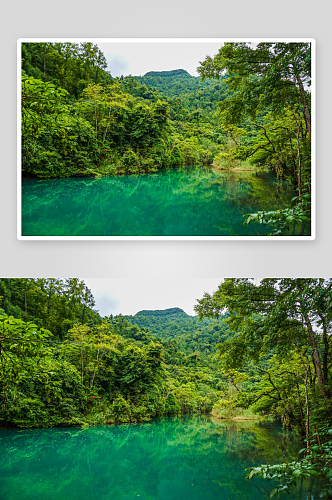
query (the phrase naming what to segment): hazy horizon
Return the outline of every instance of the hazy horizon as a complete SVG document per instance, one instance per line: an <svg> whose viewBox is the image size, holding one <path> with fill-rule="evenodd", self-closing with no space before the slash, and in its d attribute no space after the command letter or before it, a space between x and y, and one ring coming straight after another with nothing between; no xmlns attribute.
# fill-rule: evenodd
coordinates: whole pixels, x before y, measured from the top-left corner
<svg viewBox="0 0 332 500"><path fill-rule="evenodd" d="M200 62L204 60L207 55L215 56L223 42L209 42L196 41L170 42L153 41L147 42L140 42L136 41L130 42L118 42L98 43L98 46L103 53L108 63L108 69L113 77L128 76L142 76L150 71L169 71L177 69L183 69L193 76L199 76L196 70Z"/></svg>
<svg viewBox="0 0 332 500"><path fill-rule="evenodd" d="M134 315L138 312L144 310L163 310L176 307L181 309L187 314L191 316L195 316L194 307L198 300L202 298L205 292L212 293L216 290L224 278L193 278L191 279L180 277L173 279L153 279L149 278L145 279L115 278L82 278L93 294L96 303L95 307L101 316L116 315L120 314L125 315Z"/></svg>

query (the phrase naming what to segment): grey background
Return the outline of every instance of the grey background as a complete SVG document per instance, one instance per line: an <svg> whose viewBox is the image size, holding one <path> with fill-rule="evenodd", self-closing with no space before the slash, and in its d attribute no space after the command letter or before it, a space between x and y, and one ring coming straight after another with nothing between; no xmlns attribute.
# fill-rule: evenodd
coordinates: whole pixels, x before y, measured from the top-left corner
<svg viewBox="0 0 332 500"><path fill-rule="evenodd" d="M321 0L313 2L297 0L280 1L264 0L202 1L188 0L92 1L23 1L2 2L1 57L1 151L2 155L0 185L0 273L1 277L74 276L99 277L125 277L140 279L145 276L165 278L178 277L256 276L293 276L314 277L331 275L331 207L332 169L330 160L331 134L331 59L330 2ZM317 217L315 241L187 241L18 241L16 237L16 149L16 40L25 37L88 37L101 38L124 37L288 37L316 38L317 62Z"/></svg>

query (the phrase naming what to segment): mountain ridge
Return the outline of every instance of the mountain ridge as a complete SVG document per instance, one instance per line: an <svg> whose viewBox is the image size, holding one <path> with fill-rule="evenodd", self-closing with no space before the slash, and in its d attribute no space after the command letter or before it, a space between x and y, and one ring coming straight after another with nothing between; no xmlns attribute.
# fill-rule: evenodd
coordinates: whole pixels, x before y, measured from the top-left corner
<svg viewBox="0 0 332 500"><path fill-rule="evenodd" d="M133 317L140 316L161 316L165 317L174 316L179 316L189 318L193 318L196 316L191 316L187 314L184 310L178 307L173 307L175 308L170 308L154 310L142 310L137 312Z"/></svg>
<svg viewBox="0 0 332 500"><path fill-rule="evenodd" d="M189 74L189 72L183 69L174 69L176 70L162 71L150 71L146 73L143 75L144 77L149 76L170 77L168 76L182 76L191 77L193 76Z"/></svg>

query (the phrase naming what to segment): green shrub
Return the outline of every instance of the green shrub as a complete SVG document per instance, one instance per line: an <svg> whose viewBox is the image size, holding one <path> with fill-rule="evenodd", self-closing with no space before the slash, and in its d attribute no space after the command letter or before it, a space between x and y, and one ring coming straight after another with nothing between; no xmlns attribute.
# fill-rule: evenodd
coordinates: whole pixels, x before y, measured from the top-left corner
<svg viewBox="0 0 332 500"><path fill-rule="evenodd" d="M171 165L179 166L184 164L185 161L182 155L181 156L180 148L179 150L178 146L175 146L172 151L171 156Z"/></svg>
<svg viewBox="0 0 332 500"><path fill-rule="evenodd" d="M123 396L119 395L114 401L110 409L111 411L111 417L117 422L130 422L131 416L131 408L130 403L123 398Z"/></svg>
<svg viewBox="0 0 332 500"><path fill-rule="evenodd" d="M122 165L127 173L137 173L139 172L140 162L139 155L134 152L134 151L130 149L125 154L122 159Z"/></svg>
<svg viewBox="0 0 332 500"><path fill-rule="evenodd" d="M177 414L180 412L181 408L176 399L173 393L171 393L166 400L165 405L165 410L164 410L166 414Z"/></svg>
<svg viewBox="0 0 332 500"><path fill-rule="evenodd" d="M237 417L243 419L259 419L260 415L251 409L245 409L235 405L236 403L235 398L231 398L230 400L221 399L214 404L212 410L211 414L217 418L226 419L231 419Z"/></svg>

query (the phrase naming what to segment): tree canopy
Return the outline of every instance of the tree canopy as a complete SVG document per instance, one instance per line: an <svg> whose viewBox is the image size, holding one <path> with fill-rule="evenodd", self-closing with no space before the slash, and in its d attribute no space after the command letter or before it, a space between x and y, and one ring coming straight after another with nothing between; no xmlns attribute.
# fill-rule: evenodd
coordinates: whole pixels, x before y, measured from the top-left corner
<svg viewBox="0 0 332 500"><path fill-rule="evenodd" d="M269 162L276 170L278 176L286 176L290 178L297 192L296 208L291 210L255 214L248 217L247 223L254 222L262 223L273 222L283 230L288 223L294 220L307 220L310 215L311 159L311 46L310 42L291 42L261 43L256 44L242 43L225 43L214 58L207 56L197 69L202 78L219 78L228 75L227 85L232 94L219 103L219 112L222 125L234 140L233 157L250 158L255 161ZM245 145L235 139L242 134L246 116L258 130L257 138Z"/></svg>
<svg viewBox="0 0 332 500"><path fill-rule="evenodd" d="M331 482L330 428L325 424L331 424L332 396L331 364L332 280L319 278L273 278L263 279L259 283L247 278L228 278L222 283L214 294L205 293L195 308L200 317L218 317L227 311L229 315L226 322L234 333L233 337L218 345L221 370L228 376L238 391L234 398L223 405L246 405L256 410L273 412L280 415L285 426L290 426L292 421L296 423L299 431L306 440L304 457L293 464L253 468L249 476L278 477L280 484L273 492L287 491L297 478L324 473L327 481ZM262 375L256 382L252 377L252 362ZM247 379L252 379L253 383L250 388L243 383Z"/></svg>
<svg viewBox="0 0 332 500"><path fill-rule="evenodd" d="M211 410L224 383L216 371L216 363L213 359L215 333L220 340L219 329L227 336L222 320L218 322L219 330L209 329L203 333L195 320L176 307L173 311L176 316L180 314L190 331L178 331L171 335L160 335L160 330L137 326L134 316L130 321L121 315L101 318L96 310L93 295L82 279L73 278L65 279L43 278L1 278L0 283L0 412L1 426L31 427L76 424L85 425L112 422L128 422L145 421L157 416L190 412L206 412ZM169 315L167 311L156 311L156 315L162 320Z"/></svg>

